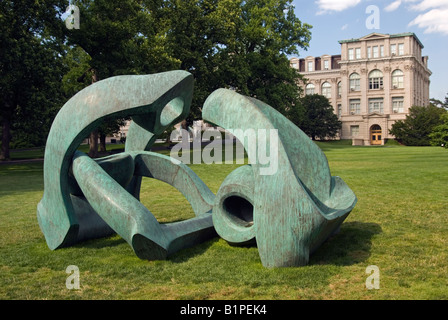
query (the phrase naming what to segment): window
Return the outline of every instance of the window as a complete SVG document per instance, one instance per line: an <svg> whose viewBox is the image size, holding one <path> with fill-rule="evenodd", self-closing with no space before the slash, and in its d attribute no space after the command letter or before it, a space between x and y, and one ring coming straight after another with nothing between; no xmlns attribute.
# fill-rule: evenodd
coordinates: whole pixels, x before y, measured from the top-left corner
<svg viewBox="0 0 448 320"><path fill-rule="evenodd" d="M310 61L308 63L308 72L314 71L313 70L313 63L314 62Z"/></svg>
<svg viewBox="0 0 448 320"><path fill-rule="evenodd" d="M338 97L340 98L342 95L342 83L340 82L338 82Z"/></svg>
<svg viewBox="0 0 448 320"><path fill-rule="evenodd" d="M329 100L331 97L331 85L327 82L326 82L322 84L322 95L328 98Z"/></svg>
<svg viewBox="0 0 448 320"><path fill-rule="evenodd" d="M311 95L315 93L315 85L310 83L310 85L309 83L306 87L306 90L305 91L306 95Z"/></svg>
<svg viewBox="0 0 448 320"><path fill-rule="evenodd" d="M342 114L342 105L340 104L338 104L338 118L341 118Z"/></svg>
<svg viewBox="0 0 448 320"><path fill-rule="evenodd" d="M392 100L392 109L394 113L403 113L404 111L403 105L404 99L403 97L393 97Z"/></svg>
<svg viewBox="0 0 448 320"><path fill-rule="evenodd" d="M349 78L350 86L350 91L360 91L360 77L358 73L352 73Z"/></svg>
<svg viewBox="0 0 448 320"><path fill-rule="evenodd" d="M382 44L380 47L380 56L383 57L384 57L384 47Z"/></svg>
<svg viewBox="0 0 448 320"><path fill-rule="evenodd" d="M374 90L383 88L383 73L379 70L376 69L369 73L369 89Z"/></svg>
<svg viewBox="0 0 448 320"><path fill-rule="evenodd" d="M354 60L354 49L348 49L348 59L350 60Z"/></svg>
<svg viewBox="0 0 448 320"><path fill-rule="evenodd" d="M398 44L398 54L400 55L404 55L404 44Z"/></svg>
<svg viewBox="0 0 448 320"><path fill-rule="evenodd" d="M404 88L404 75L402 71L398 69L392 72L392 84L394 89L400 88Z"/></svg>
<svg viewBox="0 0 448 320"><path fill-rule="evenodd" d="M378 50L378 46L374 46L372 47L373 53L373 58L377 58L379 57Z"/></svg>
<svg viewBox="0 0 448 320"><path fill-rule="evenodd" d="M371 47L369 47L368 46L367 51L368 58L371 58Z"/></svg>
<svg viewBox="0 0 448 320"><path fill-rule="evenodd" d="M329 61L328 60L324 60L324 68L325 70L329 70Z"/></svg>
<svg viewBox="0 0 448 320"><path fill-rule="evenodd" d="M360 114L360 99L351 99L349 103L349 110L350 114Z"/></svg>
<svg viewBox="0 0 448 320"><path fill-rule="evenodd" d="M383 98L372 98L370 99L369 100L369 113L377 112L378 113L383 113Z"/></svg>
<svg viewBox="0 0 448 320"><path fill-rule="evenodd" d="M356 51L356 59L361 59L361 48L356 48L355 53Z"/></svg>
<svg viewBox="0 0 448 320"><path fill-rule="evenodd" d="M397 53L396 44L392 44L390 48L391 50L391 55L396 55Z"/></svg>
<svg viewBox="0 0 448 320"><path fill-rule="evenodd" d="M350 126L350 135L353 137L355 137L359 135L359 125L353 125L355 126Z"/></svg>

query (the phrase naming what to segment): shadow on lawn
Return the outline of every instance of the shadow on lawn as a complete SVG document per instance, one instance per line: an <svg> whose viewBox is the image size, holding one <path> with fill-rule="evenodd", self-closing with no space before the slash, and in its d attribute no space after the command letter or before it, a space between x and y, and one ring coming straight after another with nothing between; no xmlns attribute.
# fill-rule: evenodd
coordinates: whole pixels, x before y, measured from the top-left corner
<svg viewBox="0 0 448 320"><path fill-rule="evenodd" d="M373 236L382 232L381 226L375 223L353 222L347 222L342 224L340 232L331 237L316 250L310 257L309 265L323 265L328 264L344 266L359 263L367 260L370 255L372 242L371 241ZM208 250L208 249L221 238L217 237L198 245L181 251L169 259L175 262L183 262L193 257L201 254ZM256 243L244 245L235 245L229 244L230 247L256 247Z"/></svg>
<svg viewBox="0 0 448 320"><path fill-rule="evenodd" d="M309 265L331 265L346 266L356 264L365 261L369 258L372 243L371 241L373 236L382 232L381 226L375 223L368 223L356 222L347 222L342 225L339 233L333 236L320 246L310 257ZM206 252L212 246L221 239L217 236L207 241L192 247L183 249L166 259L176 263L182 263ZM125 240L119 237L113 236L102 238L92 239L77 244L74 246L95 249L100 249L109 247L113 247L125 244ZM247 245L244 247L254 247L257 245Z"/></svg>
<svg viewBox="0 0 448 320"><path fill-rule="evenodd" d="M365 261L369 258L372 243L371 241L374 236L382 232L381 226L375 223L355 222L347 222L342 224L340 232L331 237L319 248L310 256L310 265L330 264L343 266L350 265Z"/></svg>

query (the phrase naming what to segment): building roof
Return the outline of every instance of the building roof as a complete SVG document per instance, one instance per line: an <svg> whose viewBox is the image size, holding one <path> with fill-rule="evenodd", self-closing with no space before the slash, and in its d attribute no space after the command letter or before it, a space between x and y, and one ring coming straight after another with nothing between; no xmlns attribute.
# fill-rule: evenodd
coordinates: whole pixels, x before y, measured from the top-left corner
<svg viewBox="0 0 448 320"><path fill-rule="evenodd" d="M359 41L366 40L370 37L374 35L377 35L381 37L385 37L394 38L410 36L414 37L414 38L419 44L422 48L424 48L423 44L421 42L415 34L411 32L407 32L409 33L389 34L384 34L376 33L372 33L366 36L364 36L360 38L355 39L355 38L344 40L340 40L339 42L340 44L345 43L357 42Z"/></svg>

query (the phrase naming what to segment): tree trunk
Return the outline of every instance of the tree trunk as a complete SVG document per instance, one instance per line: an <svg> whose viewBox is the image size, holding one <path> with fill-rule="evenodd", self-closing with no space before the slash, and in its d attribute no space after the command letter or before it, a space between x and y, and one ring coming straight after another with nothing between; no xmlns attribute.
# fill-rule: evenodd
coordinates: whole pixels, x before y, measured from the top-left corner
<svg viewBox="0 0 448 320"><path fill-rule="evenodd" d="M98 157L98 135L99 137L98 129L95 129L90 135L90 140L89 151L88 155L92 158L94 158ZM98 78L97 73L95 69L91 69L92 75L92 84L98 81Z"/></svg>
<svg viewBox="0 0 448 320"><path fill-rule="evenodd" d="M99 134L100 144L100 152L106 152L106 135L102 133Z"/></svg>
<svg viewBox="0 0 448 320"><path fill-rule="evenodd" d="M11 139L10 128L10 121L5 116L2 121L2 143L0 155L0 160L9 160L10 158L10 143Z"/></svg>
<svg viewBox="0 0 448 320"><path fill-rule="evenodd" d="M96 128L90 135L89 151L88 155L92 158L94 158L98 157L98 131Z"/></svg>

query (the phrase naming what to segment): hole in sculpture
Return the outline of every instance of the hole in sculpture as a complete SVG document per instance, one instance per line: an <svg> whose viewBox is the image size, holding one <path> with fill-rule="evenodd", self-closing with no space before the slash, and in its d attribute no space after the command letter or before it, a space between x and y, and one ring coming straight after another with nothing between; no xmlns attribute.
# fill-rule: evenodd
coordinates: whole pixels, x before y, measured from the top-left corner
<svg viewBox="0 0 448 320"><path fill-rule="evenodd" d="M223 209L232 220L238 224L247 227L251 227L253 224L253 205L249 201L242 197L236 196L230 196L223 201Z"/></svg>
<svg viewBox="0 0 448 320"><path fill-rule="evenodd" d="M178 117L182 114L184 103L183 99L179 97L177 97L169 102L161 111L160 120L161 125L164 126L168 125L171 123Z"/></svg>
<svg viewBox="0 0 448 320"><path fill-rule="evenodd" d="M142 177L142 182L140 192L140 202L152 213L159 223L163 224L187 220L195 217L195 214L189 202L181 192L171 185L163 181L147 177Z"/></svg>

